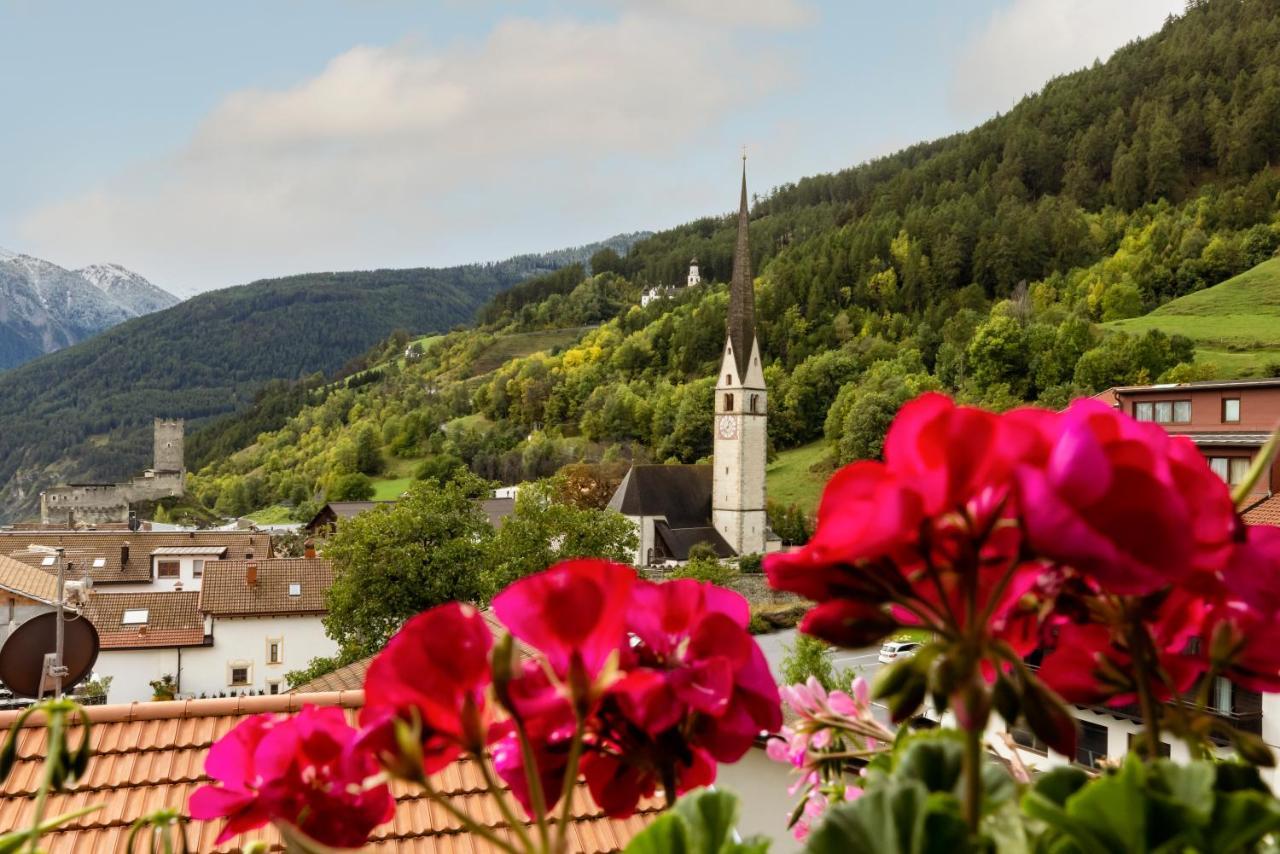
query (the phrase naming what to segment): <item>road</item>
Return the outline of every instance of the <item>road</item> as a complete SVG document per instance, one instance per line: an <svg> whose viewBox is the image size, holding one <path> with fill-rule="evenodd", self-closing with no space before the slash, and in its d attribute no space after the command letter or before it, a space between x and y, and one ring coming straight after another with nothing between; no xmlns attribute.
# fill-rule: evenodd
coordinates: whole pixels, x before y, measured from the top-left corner
<svg viewBox="0 0 1280 854"><path fill-rule="evenodd" d="M855 650L833 649L830 653L830 659L836 672L849 670L871 682L882 665L878 662L879 647L869 649ZM781 667L783 659L788 655L788 650L795 642L797 630L790 629L766 635L757 635L756 639L763 651L775 678L781 683ZM888 713L883 705L877 703L872 705L875 717L882 722L888 722Z"/></svg>

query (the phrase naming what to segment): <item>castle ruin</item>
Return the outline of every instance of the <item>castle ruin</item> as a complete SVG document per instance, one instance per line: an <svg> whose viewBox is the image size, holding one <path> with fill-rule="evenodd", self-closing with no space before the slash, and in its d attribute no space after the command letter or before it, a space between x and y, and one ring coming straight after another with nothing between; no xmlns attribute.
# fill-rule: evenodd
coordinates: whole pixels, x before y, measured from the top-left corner
<svg viewBox="0 0 1280 854"><path fill-rule="evenodd" d="M184 420L156 419L154 423L153 467L126 482L113 484L70 484L55 486L40 494L41 524L73 527L129 522L131 503L185 496Z"/></svg>

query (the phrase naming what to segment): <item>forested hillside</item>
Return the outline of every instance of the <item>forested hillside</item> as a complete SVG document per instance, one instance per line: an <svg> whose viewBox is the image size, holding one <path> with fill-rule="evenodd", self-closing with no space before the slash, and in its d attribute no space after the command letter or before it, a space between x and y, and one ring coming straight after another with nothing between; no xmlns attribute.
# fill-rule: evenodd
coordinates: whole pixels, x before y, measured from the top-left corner
<svg viewBox="0 0 1280 854"><path fill-rule="evenodd" d="M978 128L837 173L778 188L755 203L751 228L761 341L771 390L770 440L779 450L824 439L832 462L878 454L884 426L902 400L924 388L943 388L998 409L1028 400L1052 406L1117 383L1212 376L1240 367L1194 360L1194 343L1182 335L1108 333L1100 324L1140 315L1267 261L1280 243L1277 204L1280 176L1270 164L1280 155L1280 2L1273 0L1196 2L1153 37L1122 48L1107 63L1053 80L1042 92ZM733 239L731 220L715 216L655 235L583 272L530 284L483 311L488 327L435 340L418 362L388 365L376 383L337 391L260 442L210 467L196 482L204 500L229 510L279 501L316 500L339 487L361 491L359 476L428 474L464 464L481 474L508 480L534 476L578 458L642 456L693 461L710 452L711 376L723 342L724 290L713 285L643 309L634 304L644 285L680 281L692 255L712 281L728 279ZM596 324L571 347L518 357L479 377L471 366L506 333Z"/></svg>
<svg viewBox="0 0 1280 854"><path fill-rule="evenodd" d="M398 328L416 333L439 332L471 321L477 308L494 295L532 275L544 274L563 264L581 263L605 245L625 249L633 236L621 236L601 244L544 255L524 255L505 262L448 268L310 274L260 282L203 294L170 309L125 323L95 338L0 375L0 520L18 518L32 512L39 490L58 480L115 479L136 473L150 463L152 418L159 416L187 418L195 428L208 419L240 410L255 401L269 400L267 417L260 406L249 414L258 430L277 427L309 401L304 390L324 377L363 368L359 357ZM237 435L239 445L254 438L256 431ZM284 384L265 390L262 385L274 379Z"/></svg>

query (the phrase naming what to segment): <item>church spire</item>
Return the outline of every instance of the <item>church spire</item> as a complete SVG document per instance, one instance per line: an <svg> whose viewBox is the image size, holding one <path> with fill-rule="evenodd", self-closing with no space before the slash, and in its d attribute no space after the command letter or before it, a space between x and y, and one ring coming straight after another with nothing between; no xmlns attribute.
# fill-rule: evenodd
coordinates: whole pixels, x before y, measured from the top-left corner
<svg viewBox="0 0 1280 854"><path fill-rule="evenodd" d="M746 155L744 151L740 202L728 317L728 336L731 343L740 379L745 378L755 336L754 317L754 292L749 243L749 213L745 167Z"/></svg>

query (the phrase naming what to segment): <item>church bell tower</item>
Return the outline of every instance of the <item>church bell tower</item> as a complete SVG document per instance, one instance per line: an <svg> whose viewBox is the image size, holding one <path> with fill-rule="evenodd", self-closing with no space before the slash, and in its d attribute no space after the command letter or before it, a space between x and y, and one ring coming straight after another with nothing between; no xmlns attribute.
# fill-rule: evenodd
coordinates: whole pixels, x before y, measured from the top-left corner
<svg viewBox="0 0 1280 854"><path fill-rule="evenodd" d="M738 223L727 325L727 338L716 386L714 405L714 459L712 512L714 528L738 554L764 553L766 544L765 473L767 446L767 392L754 325L754 293L748 234L749 218L744 156Z"/></svg>

